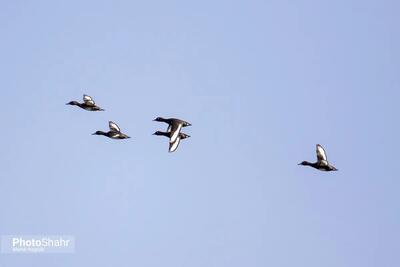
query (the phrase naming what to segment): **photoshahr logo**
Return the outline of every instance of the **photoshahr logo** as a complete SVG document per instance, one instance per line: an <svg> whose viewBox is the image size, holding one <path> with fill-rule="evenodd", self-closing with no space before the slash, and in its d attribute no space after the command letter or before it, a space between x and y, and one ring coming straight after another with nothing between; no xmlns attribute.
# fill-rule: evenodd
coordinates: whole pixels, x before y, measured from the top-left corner
<svg viewBox="0 0 400 267"><path fill-rule="evenodd" d="M59 235L46 236L32 235L27 236L27 235L22 236L20 235L9 235L1 237L1 252L4 253L74 253L75 249L75 240L73 236Z"/></svg>

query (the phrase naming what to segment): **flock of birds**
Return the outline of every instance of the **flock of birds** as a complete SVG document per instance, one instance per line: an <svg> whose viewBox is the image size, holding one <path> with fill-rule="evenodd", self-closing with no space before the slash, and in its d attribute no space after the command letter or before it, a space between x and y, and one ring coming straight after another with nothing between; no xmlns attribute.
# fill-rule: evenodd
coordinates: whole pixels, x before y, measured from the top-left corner
<svg viewBox="0 0 400 267"><path fill-rule="evenodd" d="M181 132L183 127L191 126L191 124L185 121L178 119L174 118L170 118L166 119L161 117L157 117L154 121L167 123L168 125L166 132L156 131L153 135L169 137L169 152L175 152L179 145L181 140L190 137L190 136L182 132ZM309 166L321 171L335 171L339 170L328 162L326 153L323 147L319 143L316 146L317 161L313 163L307 161L303 161L297 165ZM121 132L120 128L114 121L109 121L109 132L100 131L96 131L93 135L103 135L113 139L126 139L131 137ZM80 103L76 101L71 101L66 105L74 105L79 107L88 111L103 111L105 110L96 105L92 97L87 95L83 95L83 101L84 102Z"/></svg>
<svg viewBox="0 0 400 267"><path fill-rule="evenodd" d="M190 136L182 132L181 131L183 127L191 126L191 124L185 121L178 119L174 118L170 118L166 119L161 117L157 117L154 121L163 122L169 125L166 132L156 131L153 135L161 136L165 136L169 138L169 152L175 152L179 145L181 140L190 137ZM108 137L112 139L126 139L131 137L121 132L120 128L114 121L109 121L109 131L107 132L101 131L99 130L92 134L95 135L102 135ZM92 97L87 95L83 95L83 102L81 103L74 101L70 101L65 105L74 105L88 111L103 111L105 110L96 105Z"/></svg>

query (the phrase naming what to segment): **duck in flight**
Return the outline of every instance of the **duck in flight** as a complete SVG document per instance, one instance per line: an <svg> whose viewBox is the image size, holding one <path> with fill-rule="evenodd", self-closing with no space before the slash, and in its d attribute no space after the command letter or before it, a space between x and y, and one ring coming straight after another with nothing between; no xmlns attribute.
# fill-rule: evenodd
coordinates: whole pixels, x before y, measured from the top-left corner
<svg viewBox="0 0 400 267"><path fill-rule="evenodd" d="M103 135L113 139L124 139L131 138L125 134L122 133L119 127L115 122L109 121L109 127L110 131L106 132L101 131L97 131L91 135Z"/></svg>
<svg viewBox="0 0 400 267"><path fill-rule="evenodd" d="M169 152L174 152L178 148L180 141L180 140L185 139L190 137L190 136L184 133L180 132L177 138L176 138L175 142L171 143L170 141L169 146ZM165 136L171 139L172 133L171 131L167 132L157 131L152 135L163 136Z"/></svg>
<svg viewBox="0 0 400 267"><path fill-rule="evenodd" d="M105 110L96 105L94 101L91 97L87 95L83 95L83 103L80 103L76 101L71 101L65 105L74 105L79 106L79 107L88 111L103 111Z"/></svg>
<svg viewBox="0 0 400 267"><path fill-rule="evenodd" d="M325 150L324 149L320 144L317 144L316 146L317 162L313 163L307 162L309 161L303 161L297 165L310 166L317 169L321 171L335 171L339 170L337 169L332 165L328 162Z"/></svg>
<svg viewBox="0 0 400 267"><path fill-rule="evenodd" d="M183 127L191 126L191 124L185 121L178 119L174 118L170 118L166 119L161 117L157 117L157 118L152 121L154 121L163 122L168 124L169 126L167 130L168 133L171 132L170 139L170 144L175 143Z"/></svg>

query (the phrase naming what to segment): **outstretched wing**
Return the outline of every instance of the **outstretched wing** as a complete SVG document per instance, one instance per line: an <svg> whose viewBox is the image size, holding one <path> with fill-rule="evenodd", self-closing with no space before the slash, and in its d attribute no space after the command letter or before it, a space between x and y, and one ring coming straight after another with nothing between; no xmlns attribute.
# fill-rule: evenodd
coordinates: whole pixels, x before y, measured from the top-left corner
<svg viewBox="0 0 400 267"><path fill-rule="evenodd" d="M91 99L93 98L87 95L83 95L83 100L86 105L95 106L95 103L93 99Z"/></svg>
<svg viewBox="0 0 400 267"><path fill-rule="evenodd" d="M120 132L120 129L118 125L112 121L109 121L109 127L111 131L115 131Z"/></svg>
<svg viewBox="0 0 400 267"><path fill-rule="evenodd" d="M179 135L183 125L181 124L183 123L173 123L171 126L171 132L170 143L174 143L177 139Z"/></svg>
<svg viewBox="0 0 400 267"><path fill-rule="evenodd" d="M316 145L316 149L317 157L318 161L327 161L327 158L326 153L322 146L319 144Z"/></svg>
<svg viewBox="0 0 400 267"><path fill-rule="evenodd" d="M175 141L175 142L169 144L169 152L171 152L171 153L175 151L178 148L181 138L182 137L178 136Z"/></svg>

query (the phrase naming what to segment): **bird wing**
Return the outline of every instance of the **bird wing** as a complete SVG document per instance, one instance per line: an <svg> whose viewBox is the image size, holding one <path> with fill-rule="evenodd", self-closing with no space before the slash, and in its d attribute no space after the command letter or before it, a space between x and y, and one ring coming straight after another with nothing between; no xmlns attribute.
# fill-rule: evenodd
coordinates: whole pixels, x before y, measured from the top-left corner
<svg viewBox="0 0 400 267"><path fill-rule="evenodd" d="M120 130L119 126L115 123L111 121L109 121L109 127L111 131L115 131L120 132Z"/></svg>
<svg viewBox="0 0 400 267"><path fill-rule="evenodd" d="M171 132L171 128L172 128L170 124L167 129L167 132Z"/></svg>
<svg viewBox="0 0 400 267"><path fill-rule="evenodd" d="M171 134L172 132L170 139L170 143L174 143L179 135L183 125L181 124L183 123L174 123L172 124L171 125Z"/></svg>
<svg viewBox="0 0 400 267"><path fill-rule="evenodd" d="M171 152L171 153L175 151L178 147L181 139L180 136L178 136L175 141L176 142L171 143L170 141L169 148L169 152Z"/></svg>
<svg viewBox="0 0 400 267"><path fill-rule="evenodd" d="M316 150L317 156L318 161L327 161L327 158L326 153L324 149L321 145L317 144L316 146Z"/></svg>
<svg viewBox="0 0 400 267"><path fill-rule="evenodd" d="M93 98L87 95L83 95L83 100L86 105L89 105L94 106L95 104L94 100L92 99Z"/></svg>

